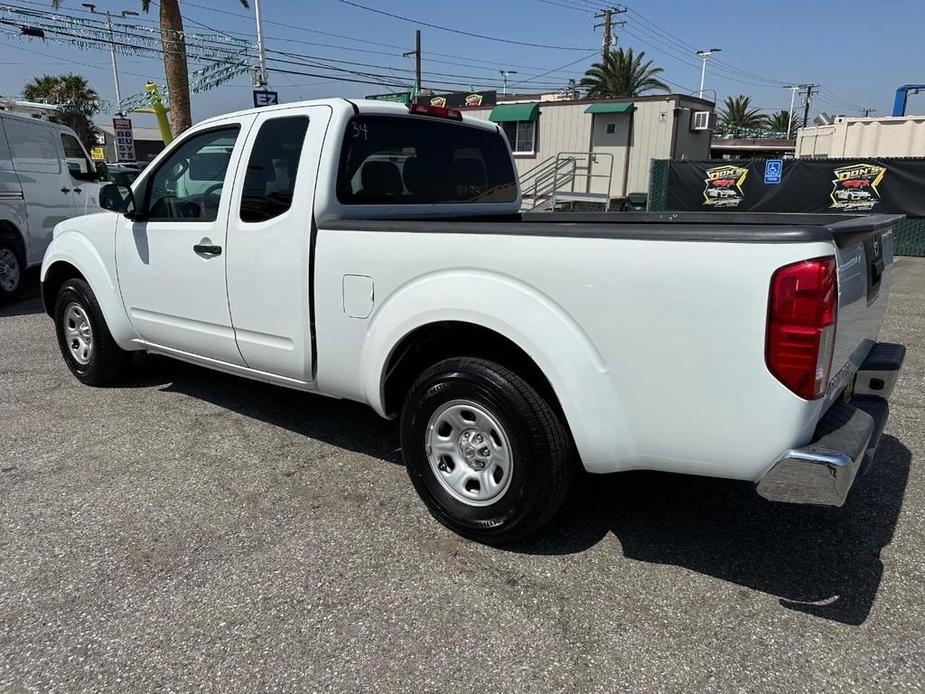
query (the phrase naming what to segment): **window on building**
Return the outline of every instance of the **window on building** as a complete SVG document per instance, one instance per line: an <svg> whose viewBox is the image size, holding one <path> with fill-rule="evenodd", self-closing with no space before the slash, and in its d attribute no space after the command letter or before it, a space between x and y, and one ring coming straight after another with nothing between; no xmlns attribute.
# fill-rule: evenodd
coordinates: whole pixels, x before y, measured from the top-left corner
<svg viewBox="0 0 925 694"><path fill-rule="evenodd" d="M509 141L512 151L516 154L533 154L535 149L536 121L510 121L500 123Z"/></svg>
<svg viewBox="0 0 925 694"><path fill-rule="evenodd" d="M243 222L253 223L266 221L283 214L291 207L300 157L309 121L305 116L276 118L266 121L261 127L255 140L248 164L242 192L240 217Z"/></svg>

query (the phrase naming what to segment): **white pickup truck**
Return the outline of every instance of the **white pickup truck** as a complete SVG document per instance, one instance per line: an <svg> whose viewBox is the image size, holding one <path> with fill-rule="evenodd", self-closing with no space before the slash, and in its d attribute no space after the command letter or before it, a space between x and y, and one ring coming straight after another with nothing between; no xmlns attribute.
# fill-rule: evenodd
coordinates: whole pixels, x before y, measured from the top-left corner
<svg viewBox="0 0 925 694"><path fill-rule="evenodd" d="M510 542L538 528L557 511L577 470L601 473L647 469L754 481L759 494L771 500L841 506L859 471L871 462L887 415L887 402L904 358L904 347L876 342L888 297L896 217L835 215L647 214L519 214L520 198L509 148L500 128L451 109L334 99L253 110L211 119L184 133L128 189L111 184L99 191L106 212L59 223L42 266L42 292L66 364L87 385L111 384L130 367L132 350L145 350L285 387L368 403L383 417L399 417L406 471L437 520L467 537L490 543Z"/></svg>

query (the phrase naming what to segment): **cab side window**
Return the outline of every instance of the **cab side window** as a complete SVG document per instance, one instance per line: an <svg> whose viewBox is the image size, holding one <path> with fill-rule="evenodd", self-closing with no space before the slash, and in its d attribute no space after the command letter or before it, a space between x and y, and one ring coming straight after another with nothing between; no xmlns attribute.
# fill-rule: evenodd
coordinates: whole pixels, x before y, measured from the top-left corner
<svg viewBox="0 0 925 694"><path fill-rule="evenodd" d="M69 172L75 179L82 180L88 180L92 178L96 179L96 171L87 158L82 147L75 137L66 133L61 133L61 139Z"/></svg>
<svg viewBox="0 0 925 694"><path fill-rule="evenodd" d="M148 221L203 221L210 222L216 220L227 170L240 126L232 126L208 131L191 136L176 149L154 172L148 184Z"/></svg>
<svg viewBox="0 0 925 694"><path fill-rule="evenodd" d="M270 119L262 124L255 140L248 164L242 191L240 218L242 222L251 223L267 221L283 214L291 208L299 162L309 120L306 116L295 116Z"/></svg>

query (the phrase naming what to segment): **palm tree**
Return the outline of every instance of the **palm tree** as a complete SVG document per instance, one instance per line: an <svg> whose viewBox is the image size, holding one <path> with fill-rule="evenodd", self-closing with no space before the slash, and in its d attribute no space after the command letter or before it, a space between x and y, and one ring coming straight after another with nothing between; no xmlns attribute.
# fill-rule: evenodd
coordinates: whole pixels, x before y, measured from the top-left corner
<svg viewBox="0 0 925 694"><path fill-rule="evenodd" d="M614 98L638 96L648 91L669 91L669 87L656 77L664 71L658 67L652 67L652 61L643 62L645 51L634 54L633 48L619 49L608 52L602 63L594 63L581 80L580 85L588 89L587 94L588 98Z"/></svg>
<svg viewBox="0 0 925 694"><path fill-rule="evenodd" d="M788 129L791 124L791 115L789 111L785 110L782 110L767 117L766 128L771 131L782 133L784 134L785 139L789 139Z"/></svg>
<svg viewBox="0 0 925 694"><path fill-rule="evenodd" d="M175 137L191 126L189 79L187 63L186 47L183 31L183 23L178 0L159 0L159 14L166 80L171 107L171 129ZM151 0L141 0L142 11L149 12ZM56 8L60 6L62 0L52 0L52 5ZM244 7L249 7L248 0L239 0Z"/></svg>
<svg viewBox="0 0 925 694"><path fill-rule="evenodd" d="M58 75L44 75L34 78L23 87L23 96L28 100L42 102L58 106L59 120L74 130L82 141L89 147L93 146L92 137L94 130L92 123L92 117L101 110L97 93L89 85L85 77L77 74L69 73Z"/></svg>
<svg viewBox="0 0 925 694"><path fill-rule="evenodd" d="M750 108L750 96L740 95L735 97L727 97L724 102L724 106L719 115L719 124L722 132L736 138L746 130L762 128L768 118L756 108Z"/></svg>

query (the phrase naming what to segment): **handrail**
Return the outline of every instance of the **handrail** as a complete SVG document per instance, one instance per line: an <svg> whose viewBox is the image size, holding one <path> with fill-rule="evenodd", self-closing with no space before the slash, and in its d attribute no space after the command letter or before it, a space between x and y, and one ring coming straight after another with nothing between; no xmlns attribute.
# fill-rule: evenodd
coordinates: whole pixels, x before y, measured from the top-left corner
<svg viewBox="0 0 925 694"><path fill-rule="evenodd" d="M582 152L560 152L555 155L547 158L522 174L519 178L522 195L525 200L531 200L531 209L549 203L555 209L557 202L557 196L561 193L582 194L603 199L608 205L611 191L614 160L614 155L610 153ZM607 183L607 194L590 192L593 179L605 179ZM595 173L595 165L599 163L599 157L606 157L610 164L604 173ZM584 187L585 191L576 190L576 183L579 188Z"/></svg>

